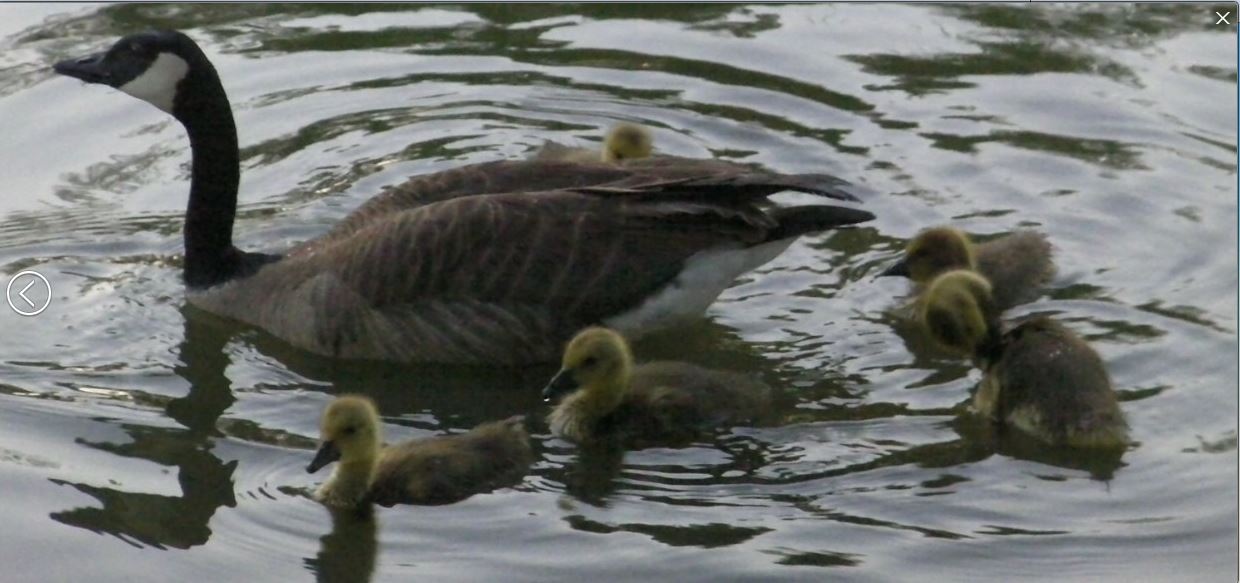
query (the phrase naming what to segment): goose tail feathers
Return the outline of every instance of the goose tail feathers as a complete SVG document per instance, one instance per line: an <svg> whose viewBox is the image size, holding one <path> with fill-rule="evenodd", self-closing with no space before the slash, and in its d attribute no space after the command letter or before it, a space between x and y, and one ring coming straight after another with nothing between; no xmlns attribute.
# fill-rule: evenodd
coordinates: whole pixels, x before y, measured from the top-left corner
<svg viewBox="0 0 1240 583"><path fill-rule="evenodd" d="M876 217L872 213L862 210L848 207L825 205L810 205L769 210L769 215L774 218L777 226L768 232L768 240L779 240L796 236L869 221Z"/></svg>

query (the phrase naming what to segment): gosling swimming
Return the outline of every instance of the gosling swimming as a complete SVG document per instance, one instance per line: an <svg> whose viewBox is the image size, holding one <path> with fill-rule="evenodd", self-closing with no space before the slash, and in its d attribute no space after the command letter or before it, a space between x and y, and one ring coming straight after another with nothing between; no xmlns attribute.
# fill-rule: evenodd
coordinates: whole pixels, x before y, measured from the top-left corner
<svg viewBox="0 0 1240 583"><path fill-rule="evenodd" d="M582 163L600 162L611 163L647 158L651 156L653 138L651 132L644 126L627 122L620 122L611 127L605 136L601 151L587 148L565 146L554 142L548 142L536 152L533 158L537 160Z"/></svg>
<svg viewBox="0 0 1240 583"><path fill-rule="evenodd" d="M1087 343L1061 324L1044 317L1028 320L1002 335L990 282L978 273L967 270L954 270L935 278L928 287L919 317L936 341L949 348L972 357L983 371L983 378L972 402L972 408L979 414L1006 425L1013 426L1050 444L1087 448L1123 448L1128 442L1128 427L1101 358Z"/></svg>
<svg viewBox="0 0 1240 583"><path fill-rule="evenodd" d="M350 395L338 398L325 409L321 421L321 444L306 472L314 472L335 460L339 462L329 479L318 488L314 497L329 507L349 507L371 502L384 506L398 504L440 504L458 501L475 494L516 483L526 474L533 458L522 416L482 424L467 433L408 441L387 447L382 446L381 424L374 402L365 396Z"/></svg>
<svg viewBox="0 0 1240 583"><path fill-rule="evenodd" d="M935 227L922 231L909 242L904 257L881 275L905 276L916 284L915 296L923 293L926 285L937 275L953 269L971 269L977 271L991 282L993 299L997 308L1003 310L1037 299L1042 286L1051 280L1055 272L1050 244L1043 234L1032 231L1019 231L1003 237L975 245L968 235L958 229L950 227Z"/></svg>
<svg viewBox="0 0 1240 583"><path fill-rule="evenodd" d="M770 410L772 397L770 388L758 381L737 374L711 370L682 362L654 362L634 366L632 354L627 342L620 334L607 328L593 327L582 331L571 340L564 353L561 369L543 390L546 401L565 396L547 418L552 431L563 439L582 444L614 440L630 448L680 443L691 439L704 429L715 426L741 424L763 418Z"/></svg>

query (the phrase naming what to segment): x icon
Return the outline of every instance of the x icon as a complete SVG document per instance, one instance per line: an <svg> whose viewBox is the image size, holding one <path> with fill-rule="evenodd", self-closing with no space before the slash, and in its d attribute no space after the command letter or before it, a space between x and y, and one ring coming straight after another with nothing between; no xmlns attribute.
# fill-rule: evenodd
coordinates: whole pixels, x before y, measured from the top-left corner
<svg viewBox="0 0 1240 583"><path fill-rule="evenodd" d="M1230 21L1226 19L1230 15L1230 11L1224 13L1220 13L1216 11L1215 13L1219 19L1215 24L1226 24L1231 25Z"/></svg>

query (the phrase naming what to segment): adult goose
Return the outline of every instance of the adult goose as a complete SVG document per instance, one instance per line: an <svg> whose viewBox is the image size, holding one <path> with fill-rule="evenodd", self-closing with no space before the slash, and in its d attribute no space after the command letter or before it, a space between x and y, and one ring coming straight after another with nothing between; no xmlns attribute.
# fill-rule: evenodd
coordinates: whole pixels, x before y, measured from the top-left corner
<svg viewBox="0 0 1240 583"><path fill-rule="evenodd" d="M555 360L563 343L581 327L600 322L633 336L699 315L737 276L774 258L800 235L869 220L873 214L847 207L822 205L763 209L767 196L790 189L851 201L846 182L821 174L781 175L719 161L658 157L617 164L528 160L485 163L417 176L369 200L324 235L277 256L240 251L231 243L239 180L238 141L230 105L216 71L202 50L187 36L175 30L128 35L102 53L56 63L54 71L90 83L105 84L146 101L177 118L187 130L193 156L188 208L184 228L184 275L190 302L205 310L251 324L305 350L334 357L399 361L509 364Z"/></svg>

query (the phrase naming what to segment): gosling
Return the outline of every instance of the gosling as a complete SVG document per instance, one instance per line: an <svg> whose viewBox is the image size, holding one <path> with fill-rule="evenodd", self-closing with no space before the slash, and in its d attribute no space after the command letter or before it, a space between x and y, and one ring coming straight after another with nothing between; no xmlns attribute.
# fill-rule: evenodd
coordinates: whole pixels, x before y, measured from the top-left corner
<svg viewBox="0 0 1240 583"><path fill-rule="evenodd" d="M585 148L570 147L552 142L545 144L535 155L535 159L583 163L595 162L618 163L627 160L641 159L651 157L653 138L649 130L641 125L625 122L621 122L614 125L606 134L601 151Z"/></svg>
<svg viewBox="0 0 1240 583"><path fill-rule="evenodd" d="M772 397L770 388L758 381L733 373L711 370L681 362L655 362L634 366L632 353L625 339L614 330L593 326L582 331L567 344L560 370L542 391L548 403L559 397L564 399L549 413L548 422L555 435L579 444L614 442L633 448L684 443L711 427L741 424L764 418L770 411Z"/></svg>
<svg viewBox="0 0 1240 583"><path fill-rule="evenodd" d="M646 158L651 155L653 138L649 130L643 126L637 124L621 122L613 126L606 135L601 155L602 161L612 163L625 160Z"/></svg>
<svg viewBox="0 0 1240 583"><path fill-rule="evenodd" d="M351 395L338 398L325 409L321 421L321 445L306 470L312 473L334 461L339 462L329 479L318 488L314 497L329 507L351 507L371 503L387 506L398 504L445 504L465 499L472 495L516 483L526 474L533 458L522 416L482 424L464 434L426 438L383 447L379 416L373 401L364 396Z"/></svg>
<svg viewBox="0 0 1240 583"><path fill-rule="evenodd" d="M934 227L921 232L911 240L902 259L880 275L887 276L905 276L915 283L915 295L921 295L926 285L938 275L953 269L968 269L978 271L992 283L992 294L996 307L1001 311L1037 298L1043 285L1051 280L1056 271L1051 256L1051 246L1043 234L1032 231L1021 231L990 241L975 245L964 231L950 227Z"/></svg>
<svg viewBox="0 0 1240 583"><path fill-rule="evenodd" d="M1012 426L1052 445L1085 448L1123 448L1128 442L1128 428L1101 358L1087 343L1065 327L1048 318L1037 318L1024 322L1002 335L990 282L983 275L967 270L954 270L939 276L929 284L919 317L934 339L945 347L972 357L984 373L971 404L974 411L1001 424Z"/></svg>

